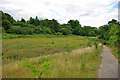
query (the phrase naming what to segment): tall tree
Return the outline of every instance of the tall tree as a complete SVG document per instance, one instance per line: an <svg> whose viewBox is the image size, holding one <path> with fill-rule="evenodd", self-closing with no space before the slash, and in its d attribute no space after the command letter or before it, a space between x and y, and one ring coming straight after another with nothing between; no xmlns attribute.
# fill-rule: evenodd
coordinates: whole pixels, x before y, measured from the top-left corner
<svg viewBox="0 0 120 80"><path fill-rule="evenodd" d="M26 22L25 19L21 18L21 22L25 23Z"/></svg>
<svg viewBox="0 0 120 80"><path fill-rule="evenodd" d="M15 22L16 21L12 18L14 17L10 17L12 16L6 13L4 14L7 16L7 20L9 20L12 25L14 21Z"/></svg>
<svg viewBox="0 0 120 80"><path fill-rule="evenodd" d="M37 16L36 17L34 20L34 21L33 25L38 26L39 26L40 22L39 24L39 20Z"/></svg>
<svg viewBox="0 0 120 80"><path fill-rule="evenodd" d="M74 29L76 29L74 28L80 25L78 20L70 20L69 19L68 24L70 24L70 26Z"/></svg>
<svg viewBox="0 0 120 80"><path fill-rule="evenodd" d="M6 31L11 28L11 24L10 21L6 20L3 20L2 23L2 25Z"/></svg>
<svg viewBox="0 0 120 80"><path fill-rule="evenodd" d="M29 24L33 24L34 22L34 20L31 16L30 19L28 22Z"/></svg>

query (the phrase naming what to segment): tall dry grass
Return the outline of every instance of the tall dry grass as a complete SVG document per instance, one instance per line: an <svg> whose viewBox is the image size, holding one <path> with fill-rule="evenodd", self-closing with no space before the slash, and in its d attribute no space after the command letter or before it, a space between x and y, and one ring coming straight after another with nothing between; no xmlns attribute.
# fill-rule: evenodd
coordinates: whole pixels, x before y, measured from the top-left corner
<svg viewBox="0 0 120 80"><path fill-rule="evenodd" d="M96 51L96 48L94 46L90 48L90 47L83 49L73 51L71 54L65 55L55 56L57 57L54 61L55 67L53 71L53 73L51 77L58 78L96 78L97 76L97 72L99 67L101 56L100 58L100 54L102 50L102 46L99 45L99 47ZM99 53L96 53L97 52Z"/></svg>
<svg viewBox="0 0 120 80"><path fill-rule="evenodd" d="M102 45L99 45L98 49L95 48L95 46L85 48L81 49L73 50L72 53L64 53L60 55L53 55L42 57L33 58L29 59L31 63L37 64L38 68L40 68L41 62L39 61L43 60L43 61L47 59L48 61L52 60L53 61L52 64L54 67L55 68L49 69L53 72L52 73L51 75L44 75L44 77L49 78L47 77L52 78L95 78L97 76L97 72L99 67L101 57L100 54L102 50ZM3 65L2 77L13 78L31 78L35 76L32 76L32 71L26 71L27 68L24 67L22 62L24 61L16 61L16 62L5 65Z"/></svg>

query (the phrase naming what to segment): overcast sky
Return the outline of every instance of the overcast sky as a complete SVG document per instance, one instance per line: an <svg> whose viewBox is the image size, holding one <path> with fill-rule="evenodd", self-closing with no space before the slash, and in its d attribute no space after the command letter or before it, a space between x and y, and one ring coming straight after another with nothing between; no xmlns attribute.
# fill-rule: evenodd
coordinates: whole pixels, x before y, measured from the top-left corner
<svg viewBox="0 0 120 80"><path fill-rule="evenodd" d="M114 19L118 20L118 1L120 0L0 0L0 10L4 11L4 12L8 13L12 16L17 20L21 20L19 19L23 18L27 20L32 16L33 17L38 16L39 19L54 19L58 20L58 22L62 24L62 23L66 23L71 19L76 20L76 19L80 21L80 23L82 26L87 25L95 27L98 27L102 25L107 24L108 21Z"/></svg>

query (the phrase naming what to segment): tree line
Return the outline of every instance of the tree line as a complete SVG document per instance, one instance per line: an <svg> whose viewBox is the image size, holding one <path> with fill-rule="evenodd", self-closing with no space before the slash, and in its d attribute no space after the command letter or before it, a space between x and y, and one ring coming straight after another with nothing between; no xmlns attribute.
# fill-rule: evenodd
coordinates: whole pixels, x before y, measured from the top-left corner
<svg viewBox="0 0 120 80"><path fill-rule="evenodd" d="M58 21L54 19L50 20L46 19L42 20L39 20L37 16L34 18L30 17L30 19L26 21L26 20L22 18L22 19L17 21L7 13L3 13L2 11L2 21L3 31L7 33L14 34L54 34L61 35L59 34L67 35L71 34L85 36L97 36L98 34L98 29L96 27L86 26L82 27L79 21L77 20L70 20L66 23L68 24L62 24L58 23Z"/></svg>
<svg viewBox="0 0 120 80"><path fill-rule="evenodd" d="M70 20L65 24L61 24L56 20L54 19L50 20L46 19L42 20L39 20L37 16L35 18L31 17L30 16L29 20L26 20L22 18L21 20L16 21L12 16L7 13L5 13L1 11L2 15L2 31L6 33L13 34L25 34L23 35L30 34L46 34L63 35L71 35L69 34L84 36L92 37L90 36L96 37L96 36L100 39L105 41L102 41L106 44L108 44L112 45L117 46L119 42L119 33L118 28L120 27L120 23L117 20L113 19L110 21L105 25L99 27L99 28L88 26L81 26L80 22L77 20Z"/></svg>
<svg viewBox="0 0 120 80"><path fill-rule="evenodd" d="M113 21L109 21L108 24L101 26L100 26L98 30L99 30L99 36L98 34L99 39L105 40L101 42L105 43L103 44L108 44L109 45L119 47L120 45L119 46L120 40L120 33L119 28L120 30L120 24L117 20L113 19L111 20Z"/></svg>

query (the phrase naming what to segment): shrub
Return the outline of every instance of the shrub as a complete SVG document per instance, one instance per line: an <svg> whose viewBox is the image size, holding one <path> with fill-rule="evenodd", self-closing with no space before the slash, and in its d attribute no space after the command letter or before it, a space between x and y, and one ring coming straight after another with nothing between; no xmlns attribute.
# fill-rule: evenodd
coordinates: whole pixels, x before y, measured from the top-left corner
<svg viewBox="0 0 120 80"><path fill-rule="evenodd" d="M51 65L52 61L49 62L45 61L45 62L41 64L41 70L37 68L38 67L34 64L30 63L28 59L26 57L25 59L24 66L28 68L26 71L31 70L33 72L33 76L37 77L36 76L39 78L41 78L43 76L48 75L52 75L50 74L52 73L49 69L54 66Z"/></svg>
<svg viewBox="0 0 120 80"><path fill-rule="evenodd" d="M87 46L92 47L91 42L90 40L87 44Z"/></svg>
<svg viewBox="0 0 120 80"><path fill-rule="evenodd" d="M62 28L61 27L60 32L64 35L72 34L72 31L70 29L64 28Z"/></svg>
<svg viewBox="0 0 120 80"><path fill-rule="evenodd" d="M18 21L16 22L14 22L13 25L15 26L26 27L26 24L22 22Z"/></svg>
<svg viewBox="0 0 120 80"><path fill-rule="evenodd" d="M38 26L34 28L34 33L39 34L41 34L43 30L40 26Z"/></svg>
<svg viewBox="0 0 120 80"><path fill-rule="evenodd" d="M40 71L36 66L36 65L31 64L27 58L25 58L24 66L28 68L26 71L31 70L32 70L34 76L37 76L38 78L42 77L40 75Z"/></svg>
<svg viewBox="0 0 120 80"><path fill-rule="evenodd" d="M51 62L49 62L45 61L41 66L41 71L44 77L44 75L51 75L52 72L48 70L51 68Z"/></svg>
<svg viewBox="0 0 120 80"><path fill-rule="evenodd" d="M6 32L3 26L2 28L2 33L5 33Z"/></svg>
<svg viewBox="0 0 120 80"><path fill-rule="evenodd" d="M57 32L56 35L63 35L61 32Z"/></svg>
<svg viewBox="0 0 120 80"><path fill-rule="evenodd" d="M119 41L118 36L111 36L107 42L109 45L114 46L114 47L118 45L119 42L117 41Z"/></svg>
<svg viewBox="0 0 120 80"><path fill-rule="evenodd" d="M52 34L52 32L50 28L45 27L41 28L43 29L42 32L44 34Z"/></svg>
<svg viewBox="0 0 120 80"><path fill-rule="evenodd" d="M98 46L97 42L94 42L94 44L97 50Z"/></svg>
<svg viewBox="0 0 120 80"><path fill-rule="evenodd" d="M23 35L28 34L33 34L33 29L31 28L25 27L15 26L13 27L6 32L8 33L21 34L25 34Z"/></svg>

